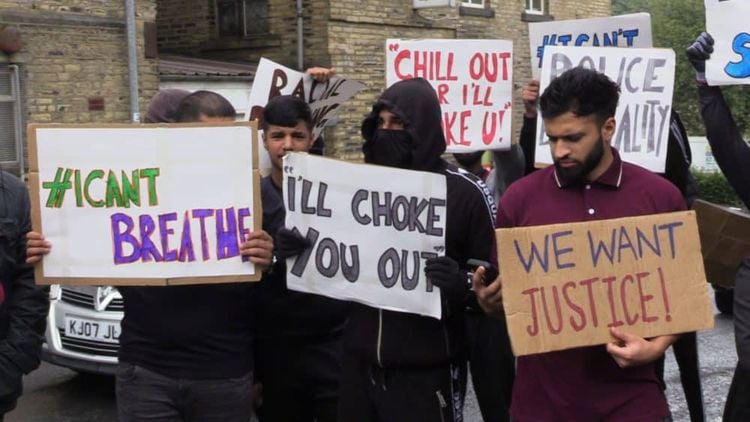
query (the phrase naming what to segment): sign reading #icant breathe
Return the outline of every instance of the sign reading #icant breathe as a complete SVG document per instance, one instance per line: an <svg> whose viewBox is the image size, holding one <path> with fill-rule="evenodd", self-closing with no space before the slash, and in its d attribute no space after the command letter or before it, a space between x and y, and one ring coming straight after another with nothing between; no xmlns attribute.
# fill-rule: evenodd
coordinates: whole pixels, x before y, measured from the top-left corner
<svg viewBox="0 0 750 422"><path fill-rule="evenodd" d="M425 259L444 255L446 219L446 179L441 175L370 165L348 163L301 153L290 153L284 157L283 195L286 211L286 226L307 239L312 246L303 253L287 260L287 285L289 289L359 302L374 307L441 318L440 292L424 276Z"/></svg>
<svg viewBox="0 0 750 422"><path fill-rule="evenodd" d="M713 328L713 313L701 255L695 212L681 212L577 223L503 229L496 230L503 287L503 303L514 353L518 356L606 343L614 341L608 327L616 327L625 332L645 338Z"/></svg>
<svg viewBox="0 0 750 422"><path fill-rule="evenodd" d="M30 179L34 228L52 242L52 250L37 267L37 284L147 285L191 284L258 280L261 276L252 263L240 256L239 247L246 234L259 227L261 211L257 167L257 131L254 123L230 123L222 125L139 125L78 126L46 125L29 127Z"/></svg>

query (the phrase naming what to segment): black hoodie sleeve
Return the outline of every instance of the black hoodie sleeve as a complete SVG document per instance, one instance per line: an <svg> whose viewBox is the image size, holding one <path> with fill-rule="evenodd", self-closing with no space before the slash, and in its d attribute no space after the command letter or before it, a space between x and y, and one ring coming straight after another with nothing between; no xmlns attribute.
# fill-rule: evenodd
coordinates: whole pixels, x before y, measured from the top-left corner
<svg viewBox="0 0 750 422"><path fill-rule="evenodd" d="M738 127L724 98L720 88L701 85L699 91L700 108L706 130L706 134L714 157L719 167L746 207L750 208L750 147L743 139Z"/></svg>
<svg viewBox="0 0 750 422"><path fill-rule="evenodd" d="M25 234L31 230L30 217L30 207L28 193L22 182L9 174L4 173L0 175L3 180L1 193L4 204L0 212L0 221L5 251L13 262L8 268L4 267L2 277L5 300L0 305L0 369L0 407L15 400L21 391L21 378L23 373L28 373L39 365L41 348L49 304L47 289L35 286L32 267L25 265Z"/></svg>

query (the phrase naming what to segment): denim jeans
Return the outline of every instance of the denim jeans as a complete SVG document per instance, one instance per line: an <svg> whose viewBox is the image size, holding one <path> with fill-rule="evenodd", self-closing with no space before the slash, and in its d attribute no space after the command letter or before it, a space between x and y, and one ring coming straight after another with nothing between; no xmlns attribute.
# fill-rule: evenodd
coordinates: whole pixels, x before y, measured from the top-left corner
<svg viewBox="0 0 750 422"><path fill-rule="evenodd" d="M249 422L252 415L252 372L237 378L210 380L194 380L170 378L130 363L122 362L118 365L116 377L116 390L118 413L120 422L143 421L177 422L208 421Z"/></svg>

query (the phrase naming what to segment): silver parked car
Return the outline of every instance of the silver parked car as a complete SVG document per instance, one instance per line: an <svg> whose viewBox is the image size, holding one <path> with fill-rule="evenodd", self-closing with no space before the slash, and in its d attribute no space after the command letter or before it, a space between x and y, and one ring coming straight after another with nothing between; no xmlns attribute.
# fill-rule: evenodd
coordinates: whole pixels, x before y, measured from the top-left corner
<svg viewBox="0 0 750 422"><path fill-rule="evenodd" d="M117 364L117 357L119 346L120 322L123 316L123 300L116 288L109 286L67 286L53 285L50 289L50 309L47 323L46 340L43 348L42 359L47 362L82 372L105 374L114 374Z"/></svg>

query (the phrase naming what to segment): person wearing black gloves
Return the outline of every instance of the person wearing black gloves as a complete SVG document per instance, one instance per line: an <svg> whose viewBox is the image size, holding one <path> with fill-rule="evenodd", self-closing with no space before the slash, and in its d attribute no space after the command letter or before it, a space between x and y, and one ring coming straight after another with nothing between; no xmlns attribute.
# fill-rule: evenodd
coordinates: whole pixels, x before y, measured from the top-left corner
<svg viewBox="0 0 750 422"><path fill-rule="evenodd" d="M17 399L22 393L22 375L30 372L39 366L46 319L49 306L47 289L36 287L34 282L33 267L25 265L25 246L24 235L31 229L29 196L23 182L11 174L0 170L0 422L4 414L15 408Z"/></svg>
<svg viewBox="0 0 750 422"><path fill-rule="evenodd" d="M435 91L426 80L418 78L398 82L386 90L377 101L362 125L364 159L366 163L443 174L447 181L446 256L426 260L425 273L431 283L441 289L442 319L379 309L360 304L352 304L344 334L343 373L338 415L340 421L436 421L461 420L466 378L466 356L463 312L469 299L473 297L467 277L467 259L489 260L491 248L494 241L493 218L495 206L491 196L472 174L458 169L441 159L447 144L442 130L440 105Z"/></svg>
<svg viewBox="0 0 750 422"><path fill-rule="evenodd" d="M308 241L283 227L286 213L282 197L282 158L289 152L308 152L313 145L312 134L313 123L309 106L299 97L288 95L273 97L264 108L262 126L264 133L263 143L271 158L272 168L271 174L261 180L261 192L263 208L263 229L275 238L275 262L270 272L264 274L258 294L257 337L255 348L256 378L262 386L262 397L257 412L260 421L323 422L336 420L341 364L341 339L348 303L313 294L287 290L286 282L286 258L300 253L312 245Z"/></svg>
<svg viewBox="0 0 750 422"><path fill-rule="evenodd" d="M750 147L744 140L719 87L707 86L705 76L705 62L713 51L714 39L704 31L686 50L686 54L696 71L701 114L705 125L707 138L717 164L746 207L750 209ZM733 311L738 362L727 399L724 414L724 421L750 421L750 401L746 400L750 392L750 256L743 259L736 276Z"/></svg>

